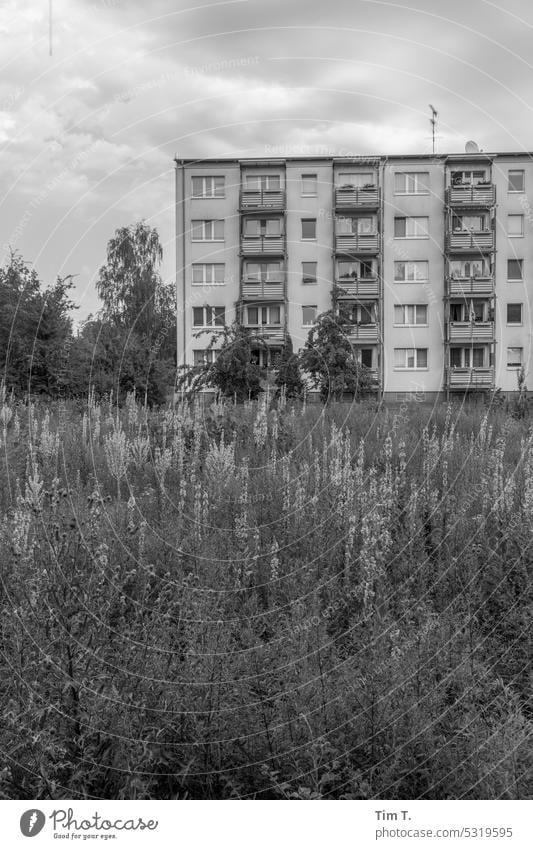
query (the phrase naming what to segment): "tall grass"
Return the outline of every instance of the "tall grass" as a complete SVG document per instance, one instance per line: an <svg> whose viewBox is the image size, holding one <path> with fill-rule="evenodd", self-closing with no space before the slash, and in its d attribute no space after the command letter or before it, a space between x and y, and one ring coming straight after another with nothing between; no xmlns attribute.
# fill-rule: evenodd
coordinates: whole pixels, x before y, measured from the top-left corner
<svg viewBox="0 0 533 849"><path fill-rule="evenodd" d="M531 793L530 700L531 579L533 514L533 434L526 423L483 408L359 405L270 407L266 399L239 407L216 403L148 411L129 398L123 410L91 398L84 407L21 406L5 397L0 405L1 473L0 524L2 679L10 684L3 690L1 743L4 757L0 788L4 798L527 798Z"/></svg>

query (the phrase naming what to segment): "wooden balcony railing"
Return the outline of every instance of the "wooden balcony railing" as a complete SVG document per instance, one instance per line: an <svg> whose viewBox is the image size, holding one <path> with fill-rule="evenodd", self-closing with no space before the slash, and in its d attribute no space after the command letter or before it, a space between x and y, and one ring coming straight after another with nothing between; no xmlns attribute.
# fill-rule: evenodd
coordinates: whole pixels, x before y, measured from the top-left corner
<svg viewBox="0 0 533 849"><path fill-rule="evenodd" d="M379 252L379 234L373 234L367 235L359 234L337 234L335 240L335 246L337 254L346 254L350 255L365 254L375 254Z"/></svg>
<svg viewBox="0 0 533 849"><path fill-rule="evenodd" d="M493 341L494 335L494 322L448 322L448 338L450 342L490 341Z"/></svg>
<svg viewBox="0 0 533 849"><path fill-rule="evenodd" d="M240 206L241 210L281 210L285 208L285 192L278 190L252 190L242 189L240 196Z"/></svg>
<svg viewBox="0 0 533 849"><path fill-rule="evenodd" d="M447 246L449 251L474 251L476 252L490 250L494 249L494 233L491 231L481 231L475 232L457 231L449 233L447 237Z"/></svg>
<svg viewBox="0 0 533 849"><path fill-rule="evenodd" d="M355 342L372 342L377 343L379 338L378 326L375 322L370 324L350 324L343 327L344 332L350 341Z"/></svg>
<svg viewBox="0 0 533 849"><path fill-rule="evenodd" d="M496 187L491 184L487 185L477 185L453 186L447 189L447 202L449 206L456 207L464 207L481 208L494 206L496 202Z"/></svg>
<svg viewBox="0 0 533 849"><path fill-rule="evenodd" d="M345 299L356 299L362 297L379 297L379 278L376 276L368 278L339 278L335 281L338 288L338 298L342 300Z"/></svg>
<svg viewBox="0 0 533 849"><path fill-rule="evenodd" d="M284 328L279 325L264 325L257 327L247 325L248 330L254 335L263 339L264 342L268 345L273 345L278 346L284 344L285 334Z"/></svg>
<svg viewBox="0 0 533 849"><path fill-rule="evenodd" d="M285 291L284 275L280 275L275 277L273 276L260 280L254 277L246 276L243 278L241 286L241 295L243 300L248 301L258 300L281 301L284 299Z"/></svg>
<svg viewBox="0 0 533 849"><path fill-rule="evenodd" d="M367 187L338 187L335 192L335 202L336 208L340 210L353 209L373 209L379 207L380 201L380 190L377 186Z"/></svg>
<svg viewBox="0 0 533 849"><path fill-rule="evenodd" d="M447 277L448 290L448 294L456 296L474 296L491 295L494 291L494 277L490 276L468 277L463 278L451 277Z"/></svg>
<svg viewBox="0 0 533 849"><path fill-rule="evenodd" d="M447 383L450 388L479 389L486 389L493 387L494 377L494 371L492 367L476 368L459 368L449 367L447 370Z"/></svg>
<svg viewBox="0 0 533 849"><path fill-rule="evenodd" d="M251 255L279 255L285 253L285 243L284 236L243 236L241 242L241 253L246 256Z"/></svg>

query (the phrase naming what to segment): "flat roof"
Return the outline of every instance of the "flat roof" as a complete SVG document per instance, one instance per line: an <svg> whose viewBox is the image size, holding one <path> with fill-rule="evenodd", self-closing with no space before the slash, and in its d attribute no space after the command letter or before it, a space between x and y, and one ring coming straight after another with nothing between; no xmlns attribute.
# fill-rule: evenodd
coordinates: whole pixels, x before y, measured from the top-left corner
<svg viewBox="0 0 533 849"><path fill-rule="evenodd" d="M268 163L274 166L292 162L312 161L317 162L333 162L361 164L373 162L380 163L392 160L466 160L490 160L504 157L533 159L533 153L526 151L502 151L490 152L480 151L473 153L463 152L447 153L395 154L325 155L277 156L251 157L247 158L237 157L218 157L184 158L174 157L174 161L179 165L195 165L220 163L226 165L231 164L249 166Z"/></svg>

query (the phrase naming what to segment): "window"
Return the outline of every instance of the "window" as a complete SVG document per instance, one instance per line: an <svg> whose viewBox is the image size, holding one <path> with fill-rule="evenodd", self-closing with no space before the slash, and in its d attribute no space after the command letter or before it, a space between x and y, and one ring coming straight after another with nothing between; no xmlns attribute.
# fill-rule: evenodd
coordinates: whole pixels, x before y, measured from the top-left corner
<svg viewBox="0 0 533 849"><path fill-rule="evenodd" d="M224 220L192 220L192 241L224 241Z"/></svg>
<svg viewBox="0 0 533 849"><path fill-rule="evenodd" d="M252 349L251 354L251 362L263 369L275 368L279 368L279 365L282 353L281 348L269 348L267 349L262 348L258 349Z"/></svg>
<svg viewBox="0 0 533 849"><path fill-rule="evenodd" d="M279 237L281 234L281 228L282 222L280 218L267 218L263 219L253 218L247 218L244 222L244 233L245 237L258 237L262 236L271 237Z"/></svg>
<svg viewBox="0 0 533 849"><path fill-rule="evenodd" d="M203 198L224 197L225 191L225 180L224 176L203 176L201 177L192 177L192 196L195 198Z"/></svg>
<svg viewBox="0 0 533 849"><path fill-rule="evenodd" d="M457 279L476 277L489 277L491 273L490 266L488 259L481 257L479 259L473 260L459 260L451 261L449 265L449 273L452 278Z"/></svg>
<svg viewBox="0 0 533 849"><path fill-rule="evenodd" d="M375 265L373 260L339 260L337 264L337 274L339 279L355 279L359 278L363 279L372 279L375 275Z"/></svg>
<svg viewBox="0 0 533 849"><path fill-rule="evenodd" d="M507 220L508 223L507 230L508 235L512 237L520 237L524 235L524 216L521 214L509 214Z"/></svg>
<svg viewBox="0 0 533 849"><path fill-rule="evenodd" d="M522 303L507 303L507 324L522 324Z"/></svg>
<svg viewBox="0 0 533 849"><path fill-rule="evenodd" d="M525 174L524 170L509 170L508 175L508 192L524 192L525 182Z"/></svg>
<svg viewBox="0 0 533 849"><path fill-rule="evenodd" d="M428 238L428 217L395 217L394 222L394 238Z"/></svg>
<svg viewBox="0 0 533 849"><path fill-rule="evenodd" d="M302 187L301 191L302 195L311 196L317 196L317 174L302 174Z"/></svg>
<svg viewBox="0 0 533 849"><path fill-rule="evenodd" d="M316 219L301 219L302 231L302 239L316 239Z"/></svg>
<svg viewBox="0 0 533 849"><path fill-rule="evenodd" d="M507 264L507 279L510 281L518 281L523 279L523 259L508 259Z"/></svg>
<svg viewBox="0 0 533 849"><path fill-rule="evenodd" d="M520 368L522 365L522 357L523 349L520 347L507 347L507 368Z"/></svg>
<svg viewBox="0 0 533 849"><path fill-rule="evenodd" d="M305 284L317 284L317 262L311 261L303 261L302 264L302 282Z"/></svg>
<svg viewBox="0 0 533 849"><path fill-rule="evenodd" d="M377 219L373 216L368 216L346 217L337 217L337 222L336 231L337 235L375 235L377 231Z"/></svg>
<svg viewBox="0 0 533 849"><path fill-rule="evenodd" d="M243 273L245 282L273 282L281 280L282 267L280 261L256 262L249 262L244 263Z"/></svg>
<svg viewBox="0 0 533 849"><path fill-rule="evenodd" d="M248 174L245 178L246 189L250 191L280 191L281 187L281 179L279 175L262 175Z"/></svg>
<svg viewBox="0 0 533 849"><path fill-rule="evenodd" d="M354 188L369 187L374 187L376 183L375 173L371 172L357 172L349 173L345 172L338 174L337 183L338 187Z"/></svg>
<svg viewBox="0 0 533 849"><path fill-rule="evenodd" d="M225 266L223 263L200 263L192 265L192 285L220 285L224 284Z"/></svg>
<svg viewBox="0 0 533 849"><path fill-rule="evenodd" d="M395 194L428 194L429 190L429 172L395 172Z"/></svg>
<svg viewBox="0 0 533 849"><path fill-rule="evenodd" d="M317 311L317 306L315 305L313 306L307 305L302 307L302 322L303 326L311 326L315 323L316 319Z"/></svg>
<svg viewBox="0 0 533 849"><path fill-rule="evenodd" d="M281 325L281 309L279 305L270 305L272 306L255 307L247 306L245 313L245 322L247 326L257 327L262 326Z"/></svg>
<svg viewBox="0 0 533 849"><path fill-rule="evenodd" d="M395 305L394 310L395 314L394 319L394 323L398 325L410 326L423 325L427 325L427 305Z"/></svg>
<svg viewBox="0 0 533 849"><path fill-rule="evenodd" d="M401 261L395 261L394 266L394 278L395 282L419 282L428 280L429 270L429 265L428 261L411 261L407 262Z"/></svg>
<svg viewBox="0 0 533 849"><path fill-rule="evenodd" d="M211 350L200 350L196 349L198 350L193 350L193 362L194 366L200 366L206 364L213 364L215 361L219 351Z"/></svg>
<svg viewBox="0 0 533 849"><path fill-rule="evenodd" d="M373 350L370 348L367 349L363 348L360 351L360 356L357 358L360 364L368 368L373 368Z"/></svg>
<svg viewBox="0 0 533 849"><path fill-rule="evenodd" d="M451 171L451 180L452 186L462 186L460 185L474 186L487 181L487 172L484 170L460 170L460 171Z"/></svg>
<svg viewBox="0 0 533 849"><path fill-rule="evenodd" d="M414 349L410 348L394 348L394 364L395 369L406 369L411 370L422 369L426 369L428 360L427 355L427 348Z"/></svg>
<svg viewBox="0 0 533 849"><path fill-rule="evenodd" d="M224 326L225 320L225 307L220 307L205 306L201 307L193 307L193 327L217 327Z"/></svg>
<svg viewBox="0 0 533 849"><path fill-rule="evenodd" d="M454 214L452 217L452 228L454 232L480 232L489 230L487 214L481 213L480 214L458 215Z"/></svg>
<svg viewBox="0 0 533 849"><path fill-rule="evenodd" d="M481 347L454 348L454 347L450 349L450 366L453 368L483 368L485 364L485 349Z"/></svg>
<svg viewBox="0 0 533 849"><path fill-rule="evenodd" d="M350 324L355 325L367 325L376 323L375 312L375 308L373 304L366 305L360 304L355 304L347 309L347 312Z"/></svg>
<svg viewBox="0 0 533 849"><path fill-rule="evenodd" d="M457 302L451 302L449 312L449 320L454 323L459 322L483 322L488 320L489 316L489 311L488 306L485 302L461 300Z"/></svg>

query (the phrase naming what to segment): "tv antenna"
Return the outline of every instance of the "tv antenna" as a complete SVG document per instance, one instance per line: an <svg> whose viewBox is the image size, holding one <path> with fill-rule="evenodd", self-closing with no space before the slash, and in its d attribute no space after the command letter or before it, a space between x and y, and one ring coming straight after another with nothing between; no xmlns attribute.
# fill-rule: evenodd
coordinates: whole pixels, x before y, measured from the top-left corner
<svg viewBox="0 0 533 849"><path fill-rule="evenodd" d="M52 56L53 50L53 8L52 4L53 0L49 0L49 55Z"/></svg>
<svg viewBox="0 0 533 849"><path fill-rule="evenodd" d="M430 122L432 129L432 149L433 155L435 152L435 148L436 128L438 112L432 104L428 104L431 111L431 115Z"/></svg>

